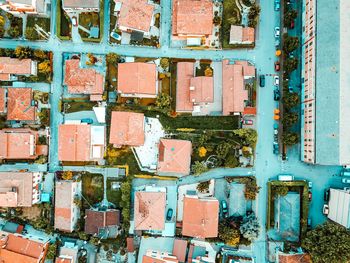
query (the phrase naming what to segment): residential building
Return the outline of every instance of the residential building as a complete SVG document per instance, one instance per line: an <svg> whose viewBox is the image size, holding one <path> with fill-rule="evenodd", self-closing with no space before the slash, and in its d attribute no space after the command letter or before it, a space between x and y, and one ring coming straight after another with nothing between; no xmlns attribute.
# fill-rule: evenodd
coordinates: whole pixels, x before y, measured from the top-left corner
<svg viewBox="0 0 350 263"><path fill-rule="evenodd" d="M39 145L38 138L38 132L25 128L18 128L16 129L4 129L0 130L0 160L6 159L7 160L34 160L39 156L48 154L48 145Z"/></svg>
<svg viewBox="0 0 350 263"><path fill-rule="evenodd" d="M81 199L81 181L77 182L71 181L56 181L55 186L55 217L54 228L66 232L72 232L75 228L77 222L80 217L80 210L78 205L76 204L75 199Z"/></svg>
<svg viewBox="0 0 350 263"><path fill-rule="evenodd" d="M155 6L146 0L114 0L116 4L118 18L117 22L118 24L118 28L122 31L130 32L137 31L145 33L149 33L151 26L154 22L153 15Z"/></svg>
<svg viewBox="0 0 350 263"><path fill-rule="evenodd" d="M234 115L243 113L245 107L245 103L248 99L248 92L245 88L245 80L250 78L255 77L255 67L249 64L245 61L237 61L232 65L228 60L224 60L222 66L222 92L223 96L222 105L223 110L222 114L225 116L230 115Z"/></svg>
<svg viewBox="0 0 350 263"><path fill-rule="evenodd" d="M143 256L142 263L178 263L179 261L176 256L172 255L172 254L165 252L156 251L152 250L147 250L146 254L144 255Z"/></svg>
<svg viewBox="0 0 350 263"><path fill-rule="evenodd" d="M176 112L200 112L202 107L210 103L213 103L214 99L214 84L213 77L202 76L194 77L195 69L195 64L192 62L177 62L177 78L176 101Z"/></svg>
<svg viewBox="0 0 350 263"><path fill-rule="evenodd" d="M92 12L99 12L100 8L99 3L101 2L98 0L62 0L62 7L65 12L70 13Z"/></svg>
<svg viewBox="0 0 350 263"><path fill-rule="evenodd" d="M38 172L33 173L29 172L0 172L0 207L29 207L40 202L41 186L43 174Z"/></svg>
<svg viewBox="0 0 350 263"><path fill-rule="evenodd" d="M10 81L17 80L19 75L20 76L29 76L33 75L36 76L37 74L37 61L34 61L30 59L22 59L6 57L0 57L0 81Z"/></svg>
<svg viewBox="0 0 350 263"><path fill-rule="evenodd" d="M84 68L79 59L70 59L65 61L65 68L64 85L67 85L68 93L73 94L83 94L90 95L90 100L95 101L99 101L103 100L102 95L104 91L104 86L105 78L103 74L92 68Z"/></svg>
<svg viewBox="0 0 350 263"><path fill-rule="evenodd" d="M6 89L1 87L0 88L0 114L6 113L7 112L6 99Z"/></svg>
<svg viewBox="0 0 350 263"><path fill-rule="evenodd" d="M196 196L185 196L183 203L183 212L182 231L182 235L191 237L200 238L210 238L217 237L218 233L219 202L217 199L208 197L206 198L199 198Z"/></svg>
<svg viewBox="0 0 350 263"><path fill-rule="evenodd" d="M333 221L347 228L350 228L350 192L340 189L332 189L331 187L330 191L329 208L328 218Z"/></svg>
<svg viewBox="0 0 350 263"><path fill-rule="evenodd" d="M251 27L245 27L237 25L231 25L230 32L229 44L251 44L255 42L255 29Z"/></svg>
<svg viewBox="0 0 350 263"><path fill-rule="evenodd" d="M67 123L59 126L58 151L58 157L60 161L67 162L79 162L98 161L102 160L104 156L105 142L105 126L94 125L84 124L71 124Z"/></svg>
<svg viewBox="0 0 350 263"><path fill-rule="evenodd" d="M172 33L174 36L186 38L189 37L197 37L208 36L212 34L213 28L213 1L209 0L174 0L173 3L172 26Z"/></svg>
<svg viewBox="0 0 350 263"><path fill-rule="evenodd" d="M286 253L278 252L278 261L275 262L280 263L312 263L310 255L305 253L287 254Z"/></svg>
<svg viewBox="0 0 350 263"><path fill-rule="evenodd" d="M350 59L349 45L350 33L347 29L350 22L348 11L350 7L350 2L346 0L325 1L317 0L303 0L302 49L302 65L301 106L302 110L301 145L301 159L307 163L323 165L350 165L350 149L349 145L350 137L349 129L350 119L350 106L347 99L350 95L350 77L348 63ZM323 17L328 17L326 21Z"/></svg>
<svg viewBox="0 0 350 263"><path fill-rule="evenodd" d="M134 147L143 145L145 140L144 129L144 114L140 113L129 112L125 112L113 111L112 113L110 133L109 143L113 144L114 147L119 148L123 146L130 146Z"/></svg>
<svg viewBox="0 0 350 263"><path fill-rule="evenodd" d="M128 97L151 98L156 98L158 91L158 80L157 82L158 75L156 67L156 64L152 63L134 62L127 63L118 63L118 76L117 80L118 84L118 93L123 97Z"/></svg>
<svg viewBox="0 0 350 263"><path fill-rule="evenodd" d="M76 243L72 242L66 242L65 241L64 246L60 247L58 257L56 257L55 262L56 263L78 263L78 257L79 247Z"/></svg>
<svg viewBox="0 0 350 263"><path fill-rule="evenodd" d="M190 172L191 159L192 149L192 145L191 141L171 139L161 139L159 143L159 149L158 162L157 173L161 175L172 175L179 176L188 175Z"/></svg>
<svg viewBox="0 0 350 263"><path fill-rule="evenodd" d="M0 250L0 258L1 262L6 263L41 263L45 261L45 257L49 246L49 242L36 239L18 234L9 234L5 232L1 232L1 236L0 243L1 243Z"/></svg>
<svg viewBox="0 0 350 263"><path fill-rule="evenodd" d="M160 231L164 230L165 226L165 216L166 196L166 192L161 192L139 191L135 192L134 205L134 230L143 230L150 231L154 230L156 231Z"/></svg>
<svg viewBox="0 0 350 263"><path fill-rule="evenodd" d="M85 209L85 231L87 234L96 235L100 238L116 238L119 232L118 227L120 224L120 211L113 209L109 209L105 211L102 211L90 209Z"/></svg>
<svg viewBox="0 0 350 263"><path fill-rule="evenodd" d="M6 0L6 2L1 4L0 3L0 8L5 11L15 16L30 15L48 16L49 15L51 0Z"/></svg>
<svg viewBox="0 0 350 263"><path fill-rule="evenodd" d="M7 88L7 120L18 121L36 121L36 112L37 108L33 102L33 94L31 88Z"/></svg>
<svg viewBox="0 0 350 263"><path fill-rule="evenodd" d="M172 254L177 258L180 263L185 263L186 261L187 251L188 241L184 239L175 238L173 247L173 251Z"/></svg>

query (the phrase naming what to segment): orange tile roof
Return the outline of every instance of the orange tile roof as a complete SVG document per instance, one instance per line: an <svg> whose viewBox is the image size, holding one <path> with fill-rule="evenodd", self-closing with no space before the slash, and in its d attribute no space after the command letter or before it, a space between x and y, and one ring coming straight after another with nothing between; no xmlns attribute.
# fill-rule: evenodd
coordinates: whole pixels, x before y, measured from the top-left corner
<svg viewBox="0 0 350 263"><path fill-rule="evenodd" d="M59 126L58 151L59 161L90 161L91 131L91 126L84 124L63 124Z"/></svg>
<svg viewBox="0 0 350 263"><path fill-rule="evenodd" d="M187 247L188 243L187 240L186 240L175 238L173 248L173 252L172 254L178 258L179 262L185 262L186 258L187 251Z"/></svg>
<svg viewBox="0 0 350 263"><path fill-rule="evenodd" d="M127 29L137 30L138 31L149 32L153 15L154 9L154 5L149 4L147 0L115 0L116 3L120 2L122 4L118 20L119 27L124 27Z"/></svg>
<svg viewBox="0 0 350 263"><path fill-rule="evenodd" d="M60 257L56 257L55 262L56 263L74 263L73 260L73 259L64 258Z"/></svg>
<svg viewBox="0 0 350 263"><path fill-rule="evenodd" d="M31 105L33 99L32 94L32 89L30 88L8 88L8 106L7 119L9 120L30 121L34 121L36 116L35 112L37 108Z"/></svg>
<svg viewBox="0 0 350 263"><path fill-rule="evenodd" d="M192 36L201 35L208 35L212 34L213 22L213 2L210 0L200 0L202 1L194 0L173 0L173 9L172 32L173 35L187 35Z"/></svg>
<svg viewBox="0 0 350 263"><path fill-rule="evenodd" d="M6 129L0 130L0 159L33 159L37 158L36 144L37 142L38 133L29 129L19 128L15 129Z"/></svg>
<svg viewBox="0 0 350 263"><path fill-rule="evenodd" d="M31 207L33 202L33 195L32 197L33 189L33 173L25 172L27 173L19 172L0 172L0 207ZM11 191L15 187L16 192Z"/></svg>
<svg viewBox="0 0 350 263"><path fill-rule="evenodd" d="M121 211L117 210L99 211L95 210L87 209L85 211L85 222L84 231L89 234L97 234L99 233L99 229L111 226L115 226L120 225L120 212Z"/></svg>
<svg viewBox="0 0 350 263"><path fill-rule="evenodd" d="M257 112L256 107L245 107L243 113L243 115L256 115Z"/></svg>
<svg viewBox="0 0 350 263"><path fill-rule="evenodd" d="M226 59L223 63L222 73L223 99L223 115L229 115L235 112L243 112L244 108L244 101L248 99L248 92L245 88L244 85L243 66L236 64L229 64Z"/></svg>
<svg viewBox="0 0 350 263"><path fill-rule="evenodd" d="M255 42L255 29L251 27L244 27L242 31L242 41L245 42Z"/></svg>
<svg viewBox="0 0 350 263"><path fill-rule="evenodd" d="M193 78L194 74L194 63L192 62L181 62L177 63L177 77L176 98L176 111L192 112L193 110L193 104L190 100L190 88L189 90L191 79Z"/></svg>
<svg viewBox="0 0 350 263"><path fill-rule="evenodd" d="M4 245L0 247L0 262L9 263L36 263L43 262L45 257L44 256L46 251L48 247L48 243L42 243L31 240L18 235L9 234L7 237L4 237Z"/></svg>
<svg viewBox="0 0 350 263"><path fill-rule="evenodd" d="M201 76L197 77L193 77L190 82L190 87L194 87L194 90L190 90L190 101L194 103L209 103L214 101L214 90L213 77L210 77Z"/></svg>
<svg viewBox="0 0 350 263"><path fill-rule="evenodd" d="M311 258L309 254L296 254L292 255L284 254L279 254L279 263L311 263Z"/></svg>
<svg viewBox="0 0 350 263"><path fill-rule="evenodd" d="M192 142L184 140L166 139L161 139L159 145L159 154L157 172L161 174L172 173L170 174L188 175L190 171L191 158L192 150Z"/></svg>
<svg viewBox="0 0 350 263"><path fill-rule="evenodd" d="M68 88L68 92L72 94L102 94L104 91L104 76L98 72L94 69L88 68L80 68L80 59L69 59L71 60L66 60L65 65L65 70L64 83Z"/></svg>
<svg viewBox="0 0 350 263"><path fill-rule="evenodd" d="M142 259L142 263L166 263L166 261L162 259L159 259L144 255Z"/></svg>
<svg viewBox="0 0 350 263"><path fill-rule="evenodd" d="M0 87L0 113L6 112L5 111L5 101L6 103L5 98L6 100L5 95L6 89Z"/></svg>
<svg viewBox="0 0 350 263"><path fill-rule="evenodd" d="M200 199L192 197L184 197L183 204L183 220L182 235L199 238L204 238L217 237L218 233L218 224L219 204L218 200L214 199Z"/></svg>
<svg viewBox="0 0 350 263"><path fill-rule="evenodd" d="M244 66L243 67L243 73L244 77L254 77L255 75L255 68L254 66L249 64L248 61L235 61L235 64L240 65Z"/></svg>
<svg viewBox="0 0 350 263"><path fill-rule="evenodd" d="M141 97L147 95L156 96L156 88L157 74L156 65L152 63L131 62L133 63L118 63L118 92L128 95L139 94Z"/></svg>
<svg viewBox="0 0 350 263"><path fill-rule="evenodd" d="M140 146L144 144L144 114L140 113L129 112L125 112L113 111L111 120L110 137L109 142L117 147L124 145L133 146Z"/></svg>
<svg viewBox="0 0 350 263"><path fill-rule="evenodd" d="M135 230L163 230L165 226L165 215L166 197L166 193L162 192L140 192L135 192L134 211L134 220Z"/></svg>
<svg viewBox="0 0 350 263"><path fill-rule="evenodd" d="M33 73L32 62L34 62L30 59L21 59L6 57L0 57L0 71L1 79L5 81L4 77L6 80L10 80L10 74L19 75L29 75Z"/></svg>

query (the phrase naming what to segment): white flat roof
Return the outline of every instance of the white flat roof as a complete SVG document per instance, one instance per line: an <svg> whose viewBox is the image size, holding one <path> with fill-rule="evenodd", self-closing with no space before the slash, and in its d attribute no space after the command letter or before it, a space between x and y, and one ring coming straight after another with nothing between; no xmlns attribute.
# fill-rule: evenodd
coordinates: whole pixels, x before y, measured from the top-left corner
<svg viewBox="0 0 350 263"><path fill-rule="evenodd" d="M328 218L335 222L340 224L348 228L350 227L349 217L350 207L350 193L346 191L339 189L330 189L329 210Z"/></svg>

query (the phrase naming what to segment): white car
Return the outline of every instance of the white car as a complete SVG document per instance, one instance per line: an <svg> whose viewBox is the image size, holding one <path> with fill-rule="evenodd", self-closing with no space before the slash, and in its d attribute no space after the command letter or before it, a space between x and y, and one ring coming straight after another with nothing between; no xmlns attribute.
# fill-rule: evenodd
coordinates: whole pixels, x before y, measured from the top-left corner
<svg viewBox="0 0 350 263"><path fill-rule="evenodd" d="M329 213L329 206L326 204L324 204L323 209L323 213L324 215L328 215Z"/></svg>
<svg viewBox="0 0 350 263"><path fill-rule="evenodd" d="M279 76L274 76L274 84L275 86L279 86Z"/></svg>
<svg viewBox="0 0 350 263"><path fill-rule="evenodd" d="M279 38L280 36L280 28L279 27L275 27L275 38Z"/></svg>

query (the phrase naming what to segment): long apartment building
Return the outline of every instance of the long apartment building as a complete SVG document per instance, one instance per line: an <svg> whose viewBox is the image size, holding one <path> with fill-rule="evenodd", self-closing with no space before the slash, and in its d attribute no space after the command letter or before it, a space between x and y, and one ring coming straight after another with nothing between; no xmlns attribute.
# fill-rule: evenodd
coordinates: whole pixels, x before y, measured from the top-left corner
<svg viewBox="0 0 350 263"><path fill-rule="evenodd" d="M350 0L303 0L303 7L302 66L302 106L301 157L304 162L323 165L343 165L350 164L350 71L349 67L350 55L350 32L349 28L350 22Z"/></svg>

